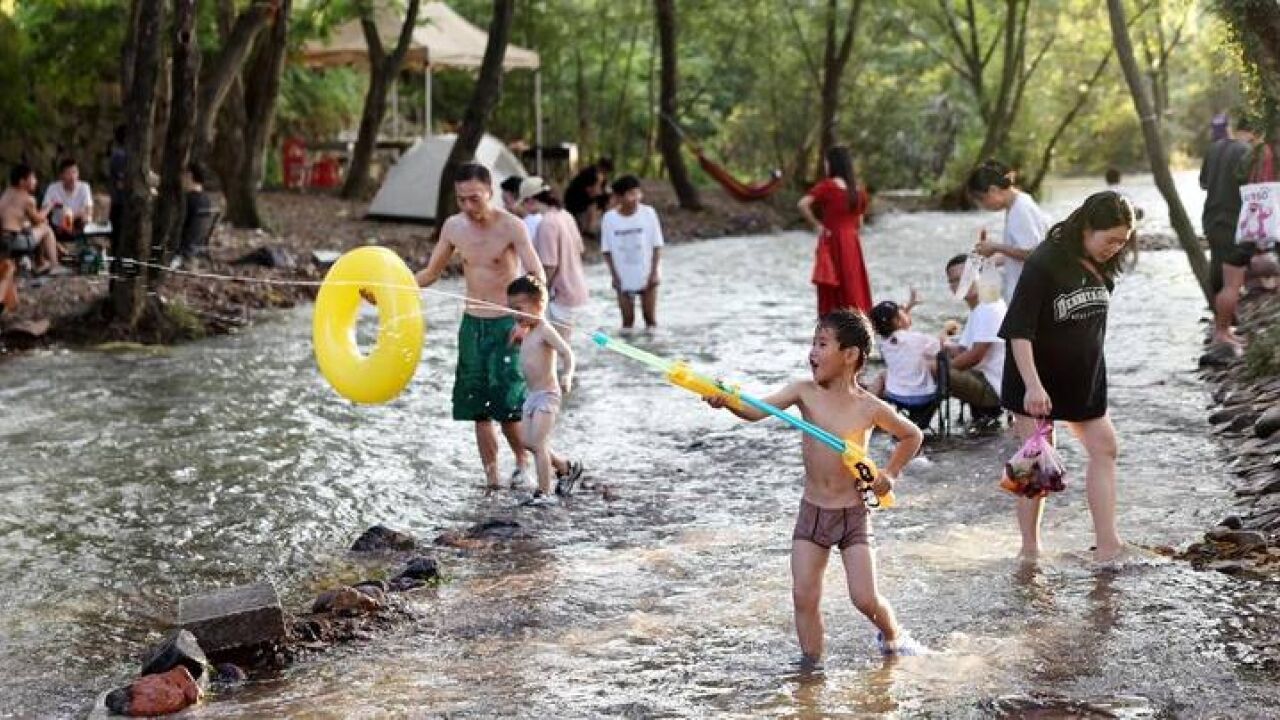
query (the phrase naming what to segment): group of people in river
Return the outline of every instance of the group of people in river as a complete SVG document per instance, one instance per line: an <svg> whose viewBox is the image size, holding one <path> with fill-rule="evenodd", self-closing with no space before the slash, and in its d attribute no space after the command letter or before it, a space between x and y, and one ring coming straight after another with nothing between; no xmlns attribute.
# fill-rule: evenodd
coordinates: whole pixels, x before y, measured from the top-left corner
<svg viewBox="0 0 1280 720"><path fill-rule="evenodd" d="M1016 187L1011 169L995 161L984 162L968 177L967 190L978 207L1005 213L1005 228L999 239L982 239L943 268L954 291L972 254L1001 272L998 294L981 298L975 285L964 293L972 314L956 340L922 341L911 335L911 302L874 306L858 233L870 198L855 176L851 152L837 145L826 155L826 176L799 203L799 211L819 234L812 279L817 288L818 317L808 356L810 376L769 394L764 401L784 410L795 406L807 421L865 447L875 428L896 438L892 455L870 482L854 477L836 454L806 436L801 448L806 480L792 535L791 563L795 617L804 667L815 667L823 656L822 578L832 547L840 551L853 604L875 625L884 655L916 655L926 649L903 629L877 588L870 516L862 492L888 493L920 448L924 433L907 414L936 370L930 359L946 358L952 392L963 396L986 423L1010 413L1017 435L1030 439L1041 422L1063 421L1089 455L1085 481L1099 561L1116 560L1124 550L1116 525L1116 436L1108 414L1104 343L1110 292L1134 250L1134 208L1122 194L1109 190L1092 195L1063 221L1053 225L1031 197ZM553 452L549 440L564 394L572 389L575 359L569 338L587 294L581 267L582 233L546 183L534 177L504 186L516 215L490 206L490 173L481 165L467 165L455 176L459 212L444 222L437 247L416 281L425 288L439 279L455 253L461 255L468 302L459 332L459 355L453 394L453 418L473 423L488 488L499 488L497 422L518 463L512 484L523 483L526 448L534 453L539 483L530 504L546 504L553 492L568 493L583 472L581 464ZM604 215L602 245L618 297L657 289L662 238L655 213L639 203L639 183L622 177L612 189L623 201ZM1016 499L1022 558L1033 559L1041 550L1040 522L1044 496ZM863 387L861 377L872 354L873 322L891 372L879 395ZM713 395L705 401L751 422L766 416ZM894 365L912 368L905 382L893 377ZM626 242L648 237L638 255ZM532 241L527 223L537 214ZM625 324L633 320L622 303Z"/></svg>

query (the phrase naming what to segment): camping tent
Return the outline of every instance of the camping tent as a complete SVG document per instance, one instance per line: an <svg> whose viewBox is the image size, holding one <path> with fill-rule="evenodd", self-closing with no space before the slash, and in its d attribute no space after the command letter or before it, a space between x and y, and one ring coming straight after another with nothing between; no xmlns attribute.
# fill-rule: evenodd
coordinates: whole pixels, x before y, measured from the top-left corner
<svg viewBox="0 0 1280 720"><path fill-rule="evenodd" d="M433 220L438 217L436 205L442 172L456 138L453 134L436 136L417 141L391 169L369 208L368 216L415 220ZM491 170L493 182L493 205L501 208L500 183L510 175L524 176L527 172L514 154L502 143L491 135L485 134L475 152L475 160ZM444 215L453 213L451 208Z"/></svg>
<svg viewBox="0 0 1280 720"><path fill-rule="evenodd" d="M426 129L430 133L432 113L432 71L441 68L478 69L482 64L488 37L487 33L469 22L442 2L427 2L420 7L419 16L404 63L404 69L421 71L424 75ZM302 62L310 67L322 68L349 65L368 67L368 52L361 23L358 19L337 26L327 39L308 41L301 52ZM542 141L540 57L537 52L508 43L503 62L503 70L532 70L535 74L535 147L540 166ZM405 16L398 7L384 0L375 7L374 22L384 48L394 48ZM398 107L398 92L393 97L393 104Z"/></svg>

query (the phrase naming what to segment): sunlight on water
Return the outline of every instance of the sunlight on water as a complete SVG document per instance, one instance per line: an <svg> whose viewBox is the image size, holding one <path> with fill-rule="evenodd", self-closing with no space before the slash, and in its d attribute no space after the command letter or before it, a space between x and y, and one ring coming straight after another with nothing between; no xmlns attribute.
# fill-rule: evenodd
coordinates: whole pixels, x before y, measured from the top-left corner
<svg viewBox="0 0 1280 720"><path fill-rule="evenodd" d="M246 332L157 354L40 353L0 365L0 451L6 459L0 495L0 716L76 717L96 693L128 678L145 647L160 635L179 595L264 578L276 583L290 608L301 608L318 589L377 567L343 552L361 529L379 521L426 538L494 516L518 518L530 539L485 552L440 551L451 582L414 600L420 620L361 646L345 648L208 703L201 718L439 716L620 717L1127 717L1266 716L1280 700L1275 668L1251 662L1248 647L1274 635L1274 590L1140 555L1117 571L1091 567L1079 445L1064 441L1070 487L1046 513L1047 558L1036 568L1012 560L1017 538L1009 499L996 488L1000 464L1015 445L1007 439L956 439L926 450L933 464L904 478L898 508L874 516L881 586L909 630L939 653L887 664L876 656L873 629L850 607L838 559L824 577L829 659L821 677L796 676L788 562L791 526L802 483L797 434L770 422L747 426L705 407L639 365L579 344L582 370L556 443L585 462L596 485L563 507L517 510L513 495L484 499L470 430L448 419L459 306L427 295L428 334L421 366L405 395L382 407L355 407L339 399L318 375L310 355L310 309L302 308ZM1187 544L1226 512L1232 500L1218 446L1204 434L1205 391L1194 373L1203 304L1179 253L1152 253L1117 287L1110 329L1113 410L1121 435L1121 527L1143 546ZM673 246L666 254L661 332L634 343L759 391L804 374L814 301L808 279L813 239L800 233ZM927 214L882 216L864 236L877 298L904 298L912 285L926 294L916 323L930 329L963 311L946 293L941 266L1000 216ZM591 324L612 331L615 322L603 268L593 267ZM1059 217L1094 186L1076 181L1058 186L1046 206ZM1130 187L1156 223L1164 222L1150 182L1135 178Z"/></svg>

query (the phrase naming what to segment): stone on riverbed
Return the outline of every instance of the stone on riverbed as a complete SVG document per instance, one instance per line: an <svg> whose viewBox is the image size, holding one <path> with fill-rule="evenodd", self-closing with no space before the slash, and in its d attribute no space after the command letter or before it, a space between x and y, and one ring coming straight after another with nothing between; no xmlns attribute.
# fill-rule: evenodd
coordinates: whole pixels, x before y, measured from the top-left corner
<svg viewBox="0 0 1280 720"><path fill-rule="evenodd" d="M414 550L417 545L416 539L407 534L379 524L369 528L353 543L351 550L358 552L385 551L387 550L402 551Z"/></svg>
<svg viewBox="0 0 1280 720"><path fill-rule="evenodd" d="M344 615L356 615L376 612L382 608L382 603L370 595L351 587L343 587L335 590L327 591L319 596L313 604L312 612L317 614L330 613Z"/></svg>
<svg viewBox="0 0 1280 720"><path fill-rule="evenodd" d="M434 557L426 556L419 556L410 561L403 571L398 575L396 579L405 578L424 581L431 581L439 578L439 570L437 561Z"/></svg>
<svg viewBox="0 0 1280 720"><path fill-rule="evenodd" d="M447 531L438 536L435 540L435 544L464 549L473 549L487 547L496 543L525 537L526 533L518 522L508 519L498 518L486 520L471 527L464 531Z"/></svg>
<svg viewBox="0 0 1280 720"><path fill-rule="evenodd" d="M165 673L142 676L126 687L113 690L106 696L105 703L108 709L115 714L137 717L152 717L176 713L198 702L202 695L202 690L185 666L178 665Z"/></svg>
<svg viewBox="0 0 1280 720"><path fill-rule="evenodd" d="M1238 350L1230 345L1224 343L1214 345L1201 355L1199 362L1200 368L1219 368L1226 367L1234 363L1239 354Z"/></svg>
<svg viewBox="0 0 1280 720"><path fill-rule="evenodd" d="M175 630L170 633L163 642L152 651L143 663L140 675L163 674L180 665L187 668L194 678L199 679L204 676L209 662L193 634L186 630Z"/></svg>
<svg viewBox="0 0 1280 720"><path fill-rule="evenodd" d="M1251 406L1247 404L1240 404L1223 407L1209 415L1208 422L1212 425L1218 425L1233 421L1240 416L1252 412Z"/></svg>
<svg viewBox="0 0 1280 720"><path fill-rule="evenodd" d="M1254 425L1255 434L1260 438L1267 438L1280 429L1280 404L1272 406L1264 412Z"/></svg>
<svg viewBox="0 0 1280 720"><path fill-rule="evenodd" d="M274 642L284 637L285 629L282 608L274 586L269 583L259 583L179 599L177 625L192 632L205 652L212 654L227 650L252 647Z"/></svg>
<svg viewBox="0 0 1280 720"><path fill-rule="evenodd" d="M1209 531L1205 536L1207 540L1231 544L1237 546L1238 550L1245 552L1260 548L1265 548L1267 544L1266 536L1261 532L1246 530L1234 530L1222 528Z"/></svg>

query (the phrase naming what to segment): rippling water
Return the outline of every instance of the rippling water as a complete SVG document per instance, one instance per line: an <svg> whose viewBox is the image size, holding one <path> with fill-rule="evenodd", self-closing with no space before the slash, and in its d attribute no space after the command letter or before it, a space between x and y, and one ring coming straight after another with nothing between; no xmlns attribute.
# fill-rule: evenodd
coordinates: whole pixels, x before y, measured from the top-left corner
<svg viewBox="0 0 1280 720"><path fill-rule="evenodd" d="M126 679L144 648L159 637L180 594L268 578L297 609L322 585L373 571L342 551L364 527L380 521L427 537L492 516L513 516L532 530L532 539L486 553L442 555L451 582L416 600L422 619L392 634L291 668L284 677L213 699L198 714L209 718L434 716L821 717L830 715L1111 717L1267 717L1280 701L1275 668L1257 661L1251 649L1274 635L1275 588L1156 560L1098 573L1085 560L1090 538L1078 446L1064 443L1073 487L1052 502L1045 521L1051 555L1033 571L1011 562L1017 543L1010 500L994 487L1008 439L954 440L928 451L934 464L903 481L899 508L876 516L881 584L906 626L940 654L888 663L875 656L871 628L850 606L833 562L826 595L830 659L824 679L793 677L787 665L797 654L789 598L789 532L801 489L798 437L773 423L743 425L662 384L643 366L581 346L581 378L558 433L559 446L586 461L591 481L609 486L616 498L585 490L562 508L516 510L513 496L485 499L470 430L448 418L458 306L429 296L426 357L409 391L389 405L360 409L338 399L317 374L310 353L308 307L237 335L151 354L43 353L0 365L0 716L76 716L96 693ZM1122 442L1120 489L1122 530L1143 545L1184 545L1223 515L1231 502L1221 451L1206 435L1204 389L1193 373L1203 305L1180 253L1151 253L1116 290L1108 348L1114 413ZM669 248L660 333L635 342L760 389L804 374L814 301L807 281L812 239L790 233ZM929 329L964 309L946 296L941 265L999 216L921 214L883 217L865 236L877 298L904 297L912 284L927 295L916 322ZM590 268L597 323L613 326L604 271ZM1048 205L1059 216L1092 187L1060 185ZM1155 215L1154 190L1138 181L1133 193Z"/></svg>

